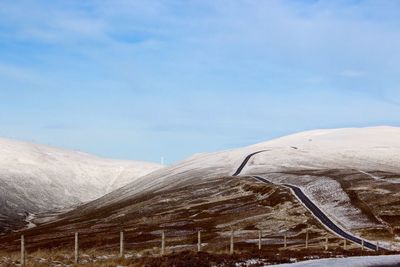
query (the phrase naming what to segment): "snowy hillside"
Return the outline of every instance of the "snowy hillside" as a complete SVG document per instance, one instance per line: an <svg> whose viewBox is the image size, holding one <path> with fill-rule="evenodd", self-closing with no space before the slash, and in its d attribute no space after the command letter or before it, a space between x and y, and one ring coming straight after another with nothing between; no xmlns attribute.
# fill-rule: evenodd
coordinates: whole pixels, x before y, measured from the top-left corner
<svg viewBox="0 0 400 267"><path fill-rule="evenodd" d="M102 197L59 215L55 221L42 224L28 233L37 233L37 240L46 240L53 237L48 232L58 233L70 229L77 229L81 231L92 231L92 237L103 231L118 233L122 227L134 227L133 231L138 235L152 236L159 242L155 229L164 229L170 225L174 232L179 223L179 229L191 230L205 227L220 237L224 237L224 229L233 226L238 229L263 227L274 232L300 229L304 230L314 224L314 229L322 228L288 188L288 184L297 186L330 220L352 234L372 241L378 241L382 246L386 246L400 234L400 204L399 200L400 184L400 165L397 161L400 155L400 128L388 127L373 127L369 128L324 130L309 131L234 150L211 153L197 154L188 159L150 173ZM78 165L73 169L85 176L88 169L98 174L90 176L94 185L105 177L104 172L89 168L84 171ZM77 163L63 161L66 167L52 166L47 168L47 172L65 173L64 168L68 171ZM233 176L249 154L254 154L241 170L240 177ZM252 176L258 176L272 183L261 183ZM111 173L120 172L118 168L111 168ZM24 191L28 194L41 194L34 191ZM43 159L50 156L39 153ZM111 189L114 182L110 182L107 187ZM70 178L75 184L81 181ZM97 166L107 164L102 161ZM71 187L65 186L70 193Z"/></svg>
<svg viewBox="0 0 400 267"><path fill-rule="evenodd" d="M378 194L387 193L387 199L395 198L397 193L397 185L400 181L400 164L398 160L400 153L400 128L390 127L370 127L370 128L319 130L304 132L243 148L235 150L195 155L188 159L145 176L106 196L83 207L80 212L88 211L102 207L111 206L122 201L132 199L144 192L162 192L166 190L202 183L210 182L217 177L232 175L240 165L246 156L254 152L265 151L252 157L240 175L258 175L264 177L277 184L286 183L296 185L304 190L314 202L334 220L347 229L357 229L365 227L376 227L380 222L372 218L380 214L365 214L361 207L355 206L348 193L356 193L357 202L371 201L368 196L376 198ZM379 207L390 216L396 211L389 209L390 205ZM378 175L370 174L379 171L387 178L381 180ZM355 179L357 183L344 183L346 178ZM375 189L369 189L372 184ZM372 207L370 212L376 212Z"/></svg>
<svg viewBox="0 0 400 267"><path fill-rule="evenodd" d="M344 228L354 231L369 228L371 233L378 229L385 228L388 224L397 227L397 217L399 210L397 200L400 187L400 128L384 126L386 127L355 128L307 131L251 146L255 150L267 150L264 152L256 155L243 171L244 174L255 175L260 175L275 183L288 183L300 187L331 219Z"/></svg>
<svg viewBox="0 0 400 267"><path fill-rule="evenodd" d="M161 168L158 164L144 162L108 160L80 152L69 151L41 145L0 138L0 225L6 225L8 221L13 220L18 221L28 213L34 213L53 209L66 207L98 198L144 175Z"/></svg>
<svg viewBox="0 0 400 267"><path fill-rule="evenodd" d="M350 128L326 130L317 130L304 132L280 138L243 148L233 150L211 153L197 154L172 166L164 168L132 183L121 190L137 192L148 189L162 187L172 187L177 184L181 184L191 179L190 172L200 172L205 174L204 178L220 175L229 175L233 173L248 154L258 151L265 150L265 152L256 155L247 165L242 174L256 174L268 172L276 172L290 170L348 168L356 168L364 171L373 170L382 170L400 172L400 163L397 159L400 155L400 128L392 127L371 127L369 128Z"/></svg>
<svg viewBox="0 0 400 267"><path fill-rule="evenodd" d="M269 150L264 153L257 155L256 160L253 167L259 167L265 170L311 169L330 168L355 168L366 171L371 170L400 171L400 165L397 157L400 155L400 128L392 127L371 127L369 128L355 128L324 130L317 130L304 132L284 137L252 146L250 148L256 150Z"/></svg>

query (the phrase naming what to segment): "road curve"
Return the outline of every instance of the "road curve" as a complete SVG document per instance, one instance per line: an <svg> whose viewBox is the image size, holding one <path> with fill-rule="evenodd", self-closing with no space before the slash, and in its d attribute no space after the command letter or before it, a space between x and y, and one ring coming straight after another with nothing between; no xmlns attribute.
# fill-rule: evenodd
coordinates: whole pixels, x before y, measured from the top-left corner
<svg viewBox="0 0 400 267"><path fill-rule="evenodd" d="M259 151L252 153L247 156L246 157L239 167L236 171L232 176L238 176L246 165L250 159L252 157L257 154L267 151L268 150L262 150L260 151Z"/></svg>
<svg viewBox="0 0 400 267"><path fill-rule="evenodd" d="M360 245L364 242L364 247L373 250L377 250L377 245L365 240L363 240L346 232L338 226L320 209L307 197L299 187L293 185L287 184L282 184L282 185L291 189L291 190L307 209L327 228L341 237L351 241ZM238 176L246 165L252 156L265 151L264 149L263 151L259 151L248 155L244 160L233 176ZM271 183L270 181L262 177L258 176L252 176L256 179L264 183ZM379 250L387 250L379 246Z"/></svg>

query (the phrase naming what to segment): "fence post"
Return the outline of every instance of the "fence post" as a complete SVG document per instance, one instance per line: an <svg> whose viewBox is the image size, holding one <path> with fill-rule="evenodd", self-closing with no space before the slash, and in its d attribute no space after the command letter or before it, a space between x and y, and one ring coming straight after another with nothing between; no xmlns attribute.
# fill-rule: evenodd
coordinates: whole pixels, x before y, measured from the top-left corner
<svg viewBox="0 0 400 267"><path fill-rule="evenodd" d="M201 231L198 231L198 238L197 251L200 252L201 250Z"/></svg>
<svg viewBox="0 0 400 267"><path fill-rule="evenodd" d="M308 245L309 233L307 228L306 233L305 248L308 249Z"/></svg>
<svg viewBox="0 0 400 267"><path fill-rule="evenodd" d="M258 247L259 250L261 250L262 240L262 232L260 229L258 233L259 234Z"/></svg>
<svg viewBox="0 0 400 267"><path fill-rule="evenodd" d="M120 257L123 258L124 256L124 232L122 231L120 231Z"/></svg>
<svg viewBox="0 0 400 267"><path fill-rule="evenodd" d="M230 242L230 254L233 254L234 252L234 232L232 229L231 233Z"/></svg>
<svg viewBox="0 0 400 267"><path fill-rule="evenodd" d="M347 241L348 240L344 239L344 250L347 250Z"/></svg>
<svg viewBox="0 0 400 267"><path fill-rule="evenodd" d="M77 264L78 264L79 260L79 235L77 231L75 234L75 243L74 258L74 263Z"/></svg>
<svg viewBox="0 0 400 267"><path fill-rule="evenodd" d="M364 239L363 241L362 239L361 244L362 252L364 249Z"/></svg>
<svg viewBox="0 0 400 267"><path fill-rule="evenodd" d="M377 241L376 244L376 250L378 253L379 249L379 241Z"/></svg>
<svg viewBox="0 0 400 267"><path fill-rule="evenodd" d="M328 237L325 237L325 251L329 250L328 249Z"/></svg>
<svg viewBox="0 0 400 267"><path fill-rule="evenodd" d="M165 233L166 232L162 231L162 235L161 250L161 255L164 255L165 253Z"/></svg>
<svg viewBox="0 0 400 267"><path fill-rule="evenodd" d="M25 240L24 235L21 235L21 266L25 266L26 262L25 261Z"/></svg>
<svg viewBox="0 0 400 267"><path fill-rule="evenodd" d="M286 250L287 246L287 236L285 233L284 238L284 247Z"/></svg>

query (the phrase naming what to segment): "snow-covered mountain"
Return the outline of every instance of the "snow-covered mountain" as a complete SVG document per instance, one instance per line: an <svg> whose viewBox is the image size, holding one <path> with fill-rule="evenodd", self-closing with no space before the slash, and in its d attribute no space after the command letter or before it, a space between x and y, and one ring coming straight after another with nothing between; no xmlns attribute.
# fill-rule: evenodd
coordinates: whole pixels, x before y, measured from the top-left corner
<svg viewBox="0 0 400 267"><path fill-rule="evenodd" d="M211 153L197 154L186 160L151 173L107 195L80 208L79 212L92 211L99 208L107 208L119 203L125 202L147 192L161 192L187 186L195 188L196 184L211 182L217 177L228 176L233 174L243 161L247 155L259 151L265 151L252 157L240 175L257 175L265 177L275 183L290 183L303 189L324 211L345 228L370 227L375 225L352 201L348 195L350 190L363 190L373 184L384 187L400 185L400 153L400 127L383 127L353 128L316 130L299 133L243 148L233 150ZM359 185L355 188L347 188L341 179L347 175L362 180L364 184ZM379 179L380 175L373 175L379 171L385 179ZM332 174L321 173L322 169ZM390 196L397 194L394 189ZM343 173L336 173L339 169Z"/></svg>
<svg viewBox="0 0 400 267"><path fill-rule="evenodd" d="M178 185L190 184L196 175L201 172L203 180L210 179L216 176L232 175L247 155L259 151L265 151L254 156L244 169L241 175L248 175L298 170L329 169L358 169L362 171L376 171L376 170L400 173L400 128L396 127L382 126L381 127L351 128L316 130L298 133L243 148L219 152L198 154L176 164L159 170L137 180L102 199L105 203L118 200L146 190L173 188Z"/></svg>
<svg viewBox="0 0 400 267"><path fill-rule="evenodd" d="M290 201L290 191L282 189L282 184L291 184L300 188L323 212L344 229L357 235L372 240L393 239L393 230L400 226L400 204L399 200L400 184L400 128L392 127L371 127L367 128L355 128L307 131L239 149L211 153L197 154L183 161L147 174L104 196L58 216L56 221L40 225L29 234L37 233L37 240L46 239L42 236L45 231L61 232L71 228L91 231L95 233L106 228L117 233L123 227L131 228L134 224L138 235L145 231L151 234L154 229L163 228L178 223L190 229L194 227L205 227L204 219L211 222L205 225L217 233L226 226L234 226L240 229L242 218L248 216L247 212L260 208L265 212L255 216L255 223L266 223L257 219L259 215L268 217L269 228L276 227L276 231L287 231L297 225L282 224L282 218L293 216L288 222L299 221L303 223L308 219L300 216L308 216L299 207L294 197ZM256 204L243 209L243 197L256 197L255 203L275 190L284 190L276 195L272 194L273 200ZM247 156L260 151L251 158L241 172L239 177L232 177ZM271 181L271 185L261 184L251 176L260 176ZM148 230L148 221L152 222L152 228ZM156 225L164 219L164 224ZM254 194L252 190L252 186L256 187ZM174 221L166 223L168 218Z"/></svg>
<svg viewBox="0 0 400 267"><path fill-rule="evenodd" d="M400 128L381 126L383 127L354 128L307 131L251 146L251 149L268 150L256 157L257 160L253 163L253 167L259 167L265 170L313 169L334 168L354 168L366 171L371 170L393 171L395 172L400 170L400 165L398 159L400 152Z"/></svg>
<svg viewBox="0 0 400 267"><path fill-rule="evenodd" d="M29 213L34 213L67 207L96 199L153 171L160 169L161 165L146 162L110 160L80 152L72 151L36 144L0 138L0 226L12 221L18 222Z"/></svg>

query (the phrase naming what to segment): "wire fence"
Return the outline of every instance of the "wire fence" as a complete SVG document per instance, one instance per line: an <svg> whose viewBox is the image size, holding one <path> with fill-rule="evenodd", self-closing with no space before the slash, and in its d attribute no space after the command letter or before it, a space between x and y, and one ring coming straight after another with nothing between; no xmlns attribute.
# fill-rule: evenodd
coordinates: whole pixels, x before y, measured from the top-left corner
<svg viewBox="0 0 400 267"><path fill-rule="evenodd" d="M321 236L319 231L316 237L316 233L308 229L295 234L281 233L272 235L260 230L236 231L232 230L228 232L223 232L221 236L221 240L218 245L222 242L227 245L227 253L234 254L238 247L252 247L261 251L267 247L273 247L276 251L287 250L297 250L301 249L320 250L326 251L339 248L345 250L358 248L362 251L369 249L364 246L364 241L360 244L353 243L349 240L343 239L328 233ZM158 255L163 256L178 249L193 250L199 252L206 251L212 244L203 240L203 236L208 233L205 231L195 231L185 237L190 236L189 240L195 241L190 244L184 242L180 243L173 236L169 236L167 231L161 230L159 234ZM118 256L124 258L126 254L126 247L127 243L126 238L130 232L119 231L119 242L113 245L114 248L119 247ZM74 240L73 245L74 264L78 264L80 259L80 235L77 231L73 236ZM30 241L23 234L20 239L20 246L21 266L25 266L27 262L27 258L26 243ZM377 251L379 248L379 242L376 242ZM392 244L388 250L392 250Z"/></svg>

